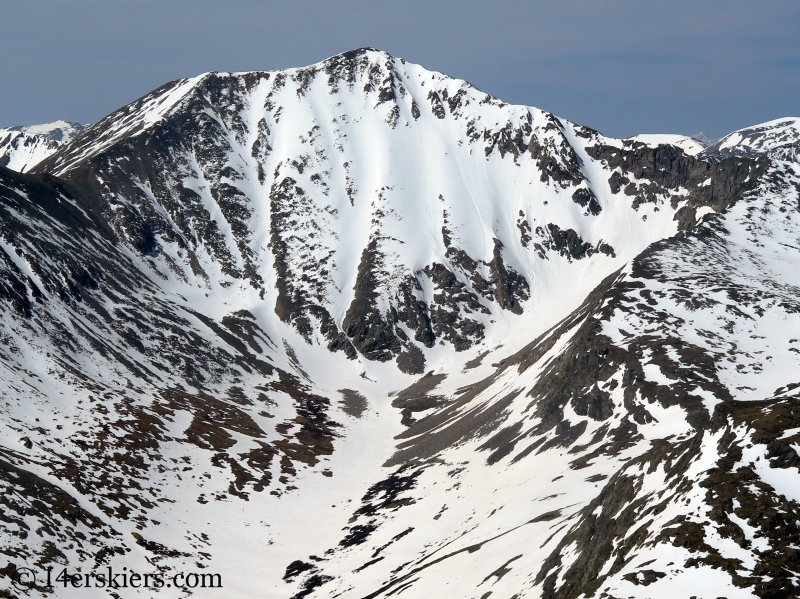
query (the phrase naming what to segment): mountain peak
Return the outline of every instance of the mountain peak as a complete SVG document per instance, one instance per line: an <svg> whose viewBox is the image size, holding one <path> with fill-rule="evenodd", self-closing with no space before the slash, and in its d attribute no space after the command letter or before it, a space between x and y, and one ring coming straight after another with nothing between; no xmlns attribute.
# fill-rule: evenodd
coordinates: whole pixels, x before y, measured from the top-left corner
<svg viewBox="0 0 800 599"><path fill-rule="evenodd" d="M0 482L3 494L1 582L31 566L81 573L99 567L128 572L206 572L223 578L227 597L410 597L576 597L797 596L798 478L800 314L796 278L800 173L772 150L793 144L790 123L750 129L723 148L752 147L753 156L705 156L696 138L648 135L617 140L532 107L504 104L467 83L364 47L297 69L239 73L214 72L168 83L104 118L24 174L0 167L0 393ZM52 596L68 598L76 593L59 585Z"/></svg>

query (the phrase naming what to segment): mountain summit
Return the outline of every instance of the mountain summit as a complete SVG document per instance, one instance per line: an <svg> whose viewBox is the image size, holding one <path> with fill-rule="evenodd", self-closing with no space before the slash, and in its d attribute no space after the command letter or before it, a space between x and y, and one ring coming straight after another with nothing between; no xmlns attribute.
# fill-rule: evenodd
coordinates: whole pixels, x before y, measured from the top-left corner
<svg viewBox="0 0 800 599"><path fill-rule="evenodd" d="M800 165L797 161L798 119L784 119L734 133L713 144L676 135L614 139L535 108L506 104L466 83L366 47L308 67L268 72L216 73L170 82L94 124L21 172L0 168L0 386L7 400L0 418L0 478L4 486L0 586L26 567L220 573L226 597L495 597L776 597L797 594L797 493L799 413L795 407L800 331L796 278ZM71 589L35 587L29 596L71 596Z"/></svg>

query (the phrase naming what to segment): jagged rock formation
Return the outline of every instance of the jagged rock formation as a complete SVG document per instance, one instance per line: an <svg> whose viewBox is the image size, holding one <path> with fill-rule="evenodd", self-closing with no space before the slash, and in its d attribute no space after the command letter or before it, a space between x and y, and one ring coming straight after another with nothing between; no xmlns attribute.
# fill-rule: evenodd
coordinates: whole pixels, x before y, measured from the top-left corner
<svg viewBox="0 0 800 599"><path fill-rule="evenodd" d="M13 586L23 568L116 569L220 573L227 597L372 597L676 597L787 597L797 595L797 442L798 282L796 278L800 169L795 157L797 120L785 119L733 134L708 147L658 135L616 140L533 108L508 105L466 84L372 49L359 49L302 69L238 74L214 73L169 83L103 119L23 173L0 167L0 387L6 400L0 413L0 596L71 596L73 589Z"/></svg>

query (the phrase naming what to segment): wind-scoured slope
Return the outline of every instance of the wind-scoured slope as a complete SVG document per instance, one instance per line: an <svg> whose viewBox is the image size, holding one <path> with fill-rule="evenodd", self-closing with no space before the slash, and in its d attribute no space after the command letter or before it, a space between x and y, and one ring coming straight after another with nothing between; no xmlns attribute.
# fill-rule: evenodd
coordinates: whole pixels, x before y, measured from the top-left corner
<svg viewBox="0 0 800 599"><path fill-rule="evenodd" d="M793 597L798 595L800 492L798 475L800 331L798 247L788 242L800 234L800 164L776 163L754 191L722 215L707 216L695 231L675 240L657 243L596 289L580 309L522 351L502 361L492 376L465 388L454 374L432 374L404 394L407 399L435 396L446 406L413 425L401 436L391 475L365 494L342 541L320 560L294 563L287 570L288 580L299 580L300 596L341 597L517 597Z"/></svg>
<svg viewBox="0 0 800 599"><path fill-rule="evenodd" d="M0 165L21 172L27 171L53 153L60 147L74 138L85 128L81 125L64 121L57 121L49 124L21 127L16 127L0 129Z"/></svg>
<svg viewBox="0 0 800 599"><path fill-rule="evenodd" d="M794 426L791 415L761 422L751 408L779 406L754 371L759 341L737 340L732 355L712 348L735 334L770 336L744 328L767 314L788 315L780 336L795 326L785 271L767 266L773 249L788 263L793 259L797 166L750 153L712 159L648 140L616 140L533 108L508 105L462 82L368 48L299 69L238 74L218 73L172 82L101 120L24 175L0 168L0 307L2 311L0 387L7 399L0 421L4 498L0 582L27 564L188 571L199 568L223 575L225 597L493 596L570 597L588 594L670 598L699 572L710 587L745 588L766 571L777 594L792 586L778 570L793 567L792 554L751 555L738 571L730 560L743 537L706 518L751 518L704 495L708 470L731 454L734 439L771 440ZM784 351L777 370L764 380L787 386L794 363ZM745 299L710 304L704 286ZM751 251L741 229L764 219ZM795 508L764 487L763 498L787 513ZM640 566L629 557L650 552L655 566ZM678 520L697 516L702 532ZM746 290L762 280L762 296Z"/></svg>

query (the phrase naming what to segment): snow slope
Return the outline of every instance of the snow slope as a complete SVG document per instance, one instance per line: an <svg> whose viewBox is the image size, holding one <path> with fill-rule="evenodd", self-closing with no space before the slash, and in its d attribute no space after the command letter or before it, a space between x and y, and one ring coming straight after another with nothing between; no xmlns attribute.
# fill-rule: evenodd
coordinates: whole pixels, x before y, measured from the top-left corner
<svg viewBox="0 0 800 599"><path fill-rule="evenodd" d="M686 218L716 193L705 188L713 167L666 148L633 157L617 174L587 148L632 148L632 143L612 140L534 108L504 104L469 85L369 48L340 55L317 65L274 73L213 73L170 83L106 118L36 168L101 194L106 216L119 238L153 259L154 266L182 295L229 294L235 288L245 306L266 305L310 341L359 359L397 362L405 372L416 374L457 353L499 342L512 330L520 312L531 311L544 315L533 334L573 310L600 281L654 241L677 233L679 210ZM623 176L641 162L657 172ZM637 200L631 193L647 185L647 200ZM740 186L745 175L730 183Z"/></svg>
<svg viewBox="0 0 800 599"><path fill-rule="evenodd" d="M461 597L696 596L763 597L795 593L792 478L795 469L793 393L795 310L797 164L767 155L780 140L762 143L755 155L703 159L659 138L616 140L534 108L505 104L468 84L372 49L361 48L308 67L275 72L213 73L169 83L101 120L24 174L0 168L0 388L7 400L0 410L0 475L4 489L0 581L9 590L16 569L30 565L221 573L225 597ZM74 590L57 588L49 596L74 597ZM184 591L163 588L158 596L186 596ZM86 596L108 596L106 589L82 589ZM150 596L151 591L127 589L124 596Z"/></svg>
<svg viewBox="0 0 800 599"><path fill-rule="evenodd" d="M798 565L790 548L796 542L798 445L797 376L799 363L798 247L784 243L800 231L797 207L800 164L777 164L758 189L722 216L708 217L695 231L675 242L656 244L606 281L571 318L521 352L501 362L491 377L466 388L451 372L436 382L433 392L449 400L446 407L402 433L390 476L362 499L350 530L364 533L355 540L344 536L309 573L332 577L320 586L319 596L384 597L401 590L408 597L454 596L607 597L744 597L795 596Z"/></svg>

